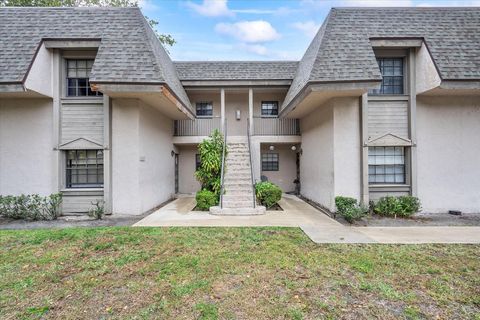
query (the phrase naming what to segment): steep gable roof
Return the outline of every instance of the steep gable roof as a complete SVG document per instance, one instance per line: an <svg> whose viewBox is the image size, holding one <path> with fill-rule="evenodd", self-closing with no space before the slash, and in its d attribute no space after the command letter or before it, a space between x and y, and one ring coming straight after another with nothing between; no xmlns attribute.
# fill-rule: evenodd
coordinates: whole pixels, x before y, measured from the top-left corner
<svg viewBox="0 0 480 320"><path fill-rule="evenodd" d="M333 8L300 62L295 78L287 95L283 108L287 107L308 83L315 83L369 81L377 81L381 79L380 73L370 41L373 38L419 38L424 40L443 80L480 80L480 8L475 8Z"/></svg>
<svg viewBox="0 0 480 320"><path fill-rule="evenodd" d="M83 7L67 8L18 8L0 8L0 83L20 83L24 81L37 49L43 40L54 39L65 39L74 40L97 39L101 41L90 78L92 83L123 83L166 84L186 107L191 107L187 96L178 78L173 64L138 8L87 8Z"/></svg>

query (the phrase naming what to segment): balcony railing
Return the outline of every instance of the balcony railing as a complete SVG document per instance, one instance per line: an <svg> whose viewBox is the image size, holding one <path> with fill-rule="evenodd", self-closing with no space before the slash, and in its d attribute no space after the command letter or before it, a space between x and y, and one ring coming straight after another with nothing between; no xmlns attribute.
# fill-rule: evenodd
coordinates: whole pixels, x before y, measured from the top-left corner
<svg viewBox="0 0 480 320"><path fill-rule="evenodd" d="M276 118L254 117L254 129L253 135L273 135L271 136L279 135L300 135L300 125L298 119L287 119L289 118L282 119Z"/></svg>
<svg viewBox="0 0 480 320"><path fill-rule="evenodd" d="M194 120L174 120L174 136L208 136L216 129L220 130L221 126L221 121L220 117L214 117L210 118L198 118Z"/></svg>

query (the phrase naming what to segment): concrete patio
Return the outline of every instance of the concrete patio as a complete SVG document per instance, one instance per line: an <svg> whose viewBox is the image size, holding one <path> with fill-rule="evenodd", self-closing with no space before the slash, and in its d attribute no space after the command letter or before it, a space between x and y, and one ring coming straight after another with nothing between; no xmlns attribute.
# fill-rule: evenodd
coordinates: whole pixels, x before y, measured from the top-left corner
<svg viewBox="0 0 480 320"><path fill-rule="evenodd" d="M192 211L195 206L195 199L191 196L179 198L149 215L133 225L139 227L164 227L179 226L184 227L188 226L195 227L266 227L270 226L285 227L299 227L316 243L382 243L395 244L444 243L480 243L480 227L351 227L345 226L329 217L297 197L285 194L279 202L284 211L267 211L266 215L254 216L212 216L208 212Z"/></svg>

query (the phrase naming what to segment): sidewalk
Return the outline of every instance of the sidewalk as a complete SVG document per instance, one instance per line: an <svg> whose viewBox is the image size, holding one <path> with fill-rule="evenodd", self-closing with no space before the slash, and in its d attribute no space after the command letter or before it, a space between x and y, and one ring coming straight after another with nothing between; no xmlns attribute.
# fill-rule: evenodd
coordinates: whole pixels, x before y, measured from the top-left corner
<svg viewBox="0 0 480 320"><path fill-rule="evenodd" d="M285 211L267 211L267 214L259 216L213 216L206 212L196 211L191 211L195 205L195 199L191 197L182 197L170 203L138 222L133 226L181 226L204 227L265 227L269 226L292 227L300 227L310 239L316 243L374 243L397 244L445 243L480 244L480 227L351 227L345 226L327 216L295 196L284 195L279 204Z"/></svg>

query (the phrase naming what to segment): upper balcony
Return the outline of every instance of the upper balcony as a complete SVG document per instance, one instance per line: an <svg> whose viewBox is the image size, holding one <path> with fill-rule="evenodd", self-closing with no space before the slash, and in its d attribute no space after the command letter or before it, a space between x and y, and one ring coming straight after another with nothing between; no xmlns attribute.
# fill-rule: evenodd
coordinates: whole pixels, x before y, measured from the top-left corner
<svg viewBox="0 0 480 320"><path fill-rule="evenodd" d="M216 129L221 130L221 117L216 116L209 118L199 118L192 120L189 119L185 120L174 120L174 136L208 136Z"/></svg>
<svg viewBox="0 0 480 320"><path fill-rule="evenodd" d="M252 135L259 136L300 136L300 128L299 119L282 119L274 117L253 117L253 131ZM174 136L206 136L210 135L212 131L216 129L221 130L221 117L212 117L210 118L198 118L194 120L176 120L174 123Z"/></svg>

